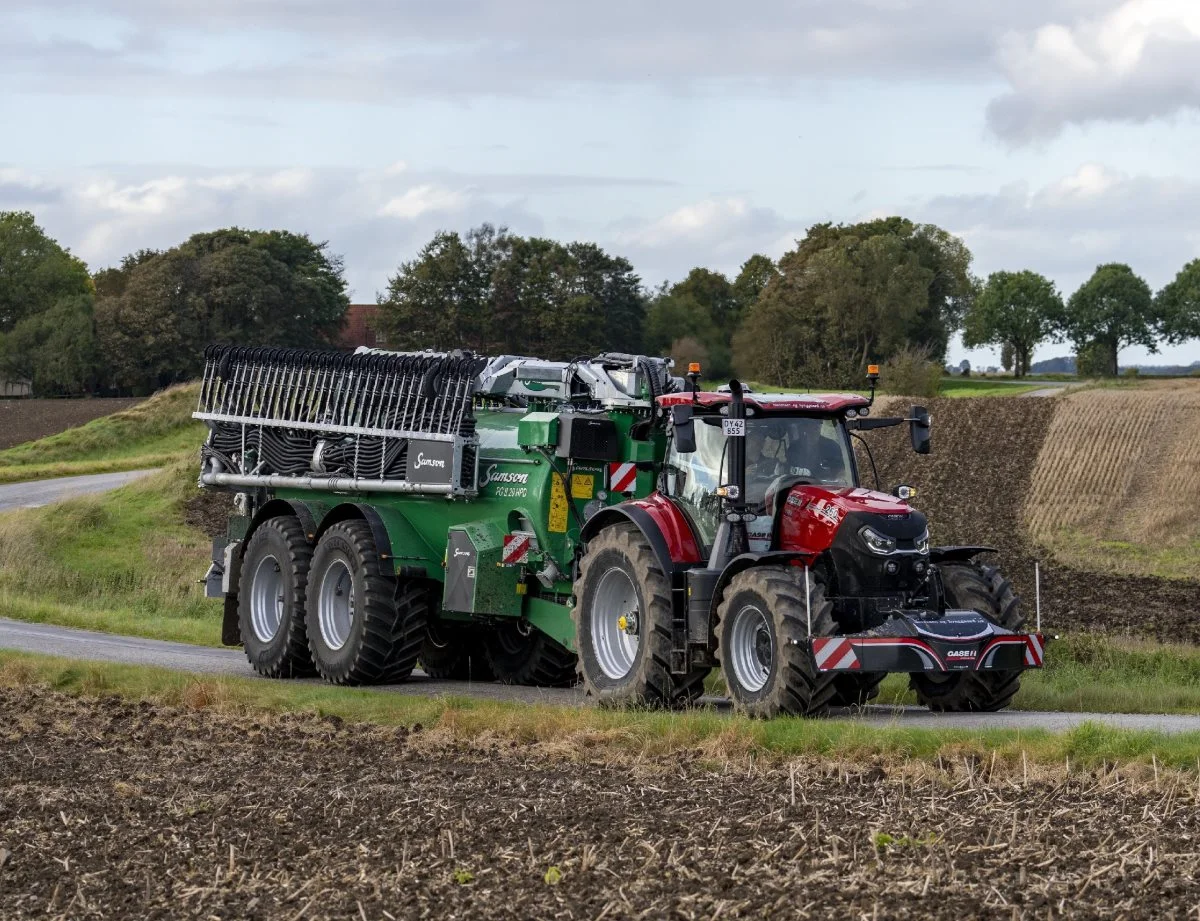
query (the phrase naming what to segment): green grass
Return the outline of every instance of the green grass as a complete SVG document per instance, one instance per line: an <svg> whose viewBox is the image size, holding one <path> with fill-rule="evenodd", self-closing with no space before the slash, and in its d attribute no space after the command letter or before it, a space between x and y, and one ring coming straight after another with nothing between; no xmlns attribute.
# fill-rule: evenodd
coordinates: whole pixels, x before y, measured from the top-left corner
<svg viewBox="0 0 1200 921"><path fill-rule="evenodd" d="M0 517L0 611L19 619L188 642L214 644L219 641L219 604L205 599L196 581L205 574L211 541L183 523L182 510L187 497L194 494L195 463L177 458L170 468L112 492L34 509L19 510Z"/></svg>
<svg viewBox="0 0 1200 921"><path fill-rule="evenodd" d="M1050 534L1041 536L1040 541L1060 562L1085 570L1157 577L1165 579L1194 581L1200 571L1200 540L1193 539L1179 544L1148 544L1098 538L1071 528L1062 528Z"/></svg>
<svg viewBox="0 0 1200 921"><path fill-rule="evenodd" d="M949 397L1017 396L1043 388L1039 384L1007 383L996 379L979 379L943 378L939 395Z"/></svg>
<svg viewBox="0 0 1200 921"><path fill-rule="evenodd" d="M166 465L185 452L195 453L203 441L206 428L190 418L198 397L198 384L187 384L170 388L131 408L45 438L0 451L0 484L63 476L102 473L161 466Z"/></svg>
<svg viewBox="0 0 1200 921"><path fill-rule="evenodd" d="M647 757L693 754L707 758L759 756L774 759L803 755L822 755L860 762L869 759L988 764L1020 770L1024 762L1085 767L1138 764L1197 771L1200 755L1200 733L1171 734L1124 731L1090 723L1066 733L1005 729L985 730L931 729L870 725L852 720L779 719L759 722L725 715L707 709L673 713L557 707L449 697L408 696L293 682L186 675L161 669L77 661L0 650L0 685L41 686L76 695L116 695L131 699L241 715L283 712L336 716L349 721L440 730L451 738L467 742L503 738L564 754L593 758L611 753Z"/></svg>

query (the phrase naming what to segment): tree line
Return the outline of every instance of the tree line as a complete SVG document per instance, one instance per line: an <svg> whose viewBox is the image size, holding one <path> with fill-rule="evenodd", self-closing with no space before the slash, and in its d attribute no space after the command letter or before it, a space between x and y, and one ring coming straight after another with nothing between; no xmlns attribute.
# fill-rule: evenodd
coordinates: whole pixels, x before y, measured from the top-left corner
<svg viewBox="0 0 1200 921"><path fill-rule="evenodd" d="M1189 263L1157 294L1126 265L1103 265L1066 300L1051 281L1031 271L997 272L982 280L971 273L972 254L961 240L936 226L894 217L849 225L817 224L779 261L754 253L733 277L699 266L680 281L647 290L629 262L593 244L524 237L486 224L465 233L439 232L410 261L402 262L379 297L378 331L391 349L469 349L488 354L521 354L564 359L608 350L672 355L679 365L700 360L708 377L740 376L787 387L859 386L867 364L914 356L940 369L951 337L961 330L966 346L997 345L1017 376L1027 374L1035 347L1050 339L1074 343L1081 375L1115 375L1121 349L1200 338L1200 258ZM198 375L206 344L239 343L296 347L329 347L337 342L349 303L341 258L304 234L231 228L194 235L171 250L141 250L96 273L43 232L29 212L0 212L0 378L31 380L37 394L144 393Z"/></svg>

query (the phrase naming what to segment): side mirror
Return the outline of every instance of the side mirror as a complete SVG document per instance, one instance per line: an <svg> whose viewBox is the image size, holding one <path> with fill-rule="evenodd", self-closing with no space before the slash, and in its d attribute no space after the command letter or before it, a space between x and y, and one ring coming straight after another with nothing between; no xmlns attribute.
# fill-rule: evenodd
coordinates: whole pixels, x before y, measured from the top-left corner
<svg viewBox="0 0 1200 921"><path fill-rule="evenodd" d="M675 450L680 454L694 453L697 449L692 406L677 405L670 408L674 432Z"/></svg>
<svg viewBox="0 0 1200 921"><path fill-rule="evenodd" d="M919 406L913 406L910 419L910 432L912 447L915 453L924 455L930 453L931 443L931 429L932 419L926 408Z"/></svg>

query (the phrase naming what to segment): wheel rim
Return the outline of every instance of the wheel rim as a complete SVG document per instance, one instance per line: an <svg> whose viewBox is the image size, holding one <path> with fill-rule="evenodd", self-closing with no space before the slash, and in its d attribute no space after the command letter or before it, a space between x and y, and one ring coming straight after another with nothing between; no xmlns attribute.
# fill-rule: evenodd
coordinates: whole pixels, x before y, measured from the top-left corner
<svg viewBox="0 0 1200 921"><path fill-rule="evenodd" d="M620 626L621 617L634 619L633 631L640 630L635 620L641 615L636 588L627 573L619 567L612 567L602 574L593 597L589 614L591 639L598 665L606 677L616 680L624 679L633 669L640 643L638 633Z"/></svg>
<svg viewBox="0 0 1200 921"><path fill-rule="evenodd" d="M769 622L764 612L755 605L746 605L735 613L729 634L729 666L738 685L750 692L759 692L767 684L773 664L774 652Z"/></svg>
<svg viewBox="0 0 1200 921"><path fill-rule="evenodd" d="M335 650L340 649L348 640L355 614L353 578L348 567L342 560L334 560L327 568L323 579L318 600L318 619L322 638L329 648Z"/></svg>
<svg viewBox="0 0 1200 921"><path fill-rule="evenodd" d="M285 607L283 575L280 565L274 556L268 555L261 560L254 573L250 599L252 632L260 642L268 643L275 637L284 618Z"/></svg>

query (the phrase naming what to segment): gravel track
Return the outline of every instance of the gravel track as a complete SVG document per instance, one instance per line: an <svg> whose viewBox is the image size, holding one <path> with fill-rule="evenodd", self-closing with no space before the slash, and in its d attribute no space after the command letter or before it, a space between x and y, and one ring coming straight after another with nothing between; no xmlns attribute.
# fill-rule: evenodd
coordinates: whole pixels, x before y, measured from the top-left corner
<svg viewBox="0 0 1200 921"><path fill-rule="evenodd" d="M285 919L318 918L814 918L1194 918L1200 904L1200 819L1193 778L1132 779L1113 773L1022 772L1020 764L991 778L989 765L960 761L932 767L805 760L774 767L694 760L600 761L584 752L553 753L485 739L452 745L431 732L353 726L314 717L240 718L24 689L0 691L0 917Z"/></svg>

